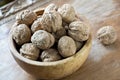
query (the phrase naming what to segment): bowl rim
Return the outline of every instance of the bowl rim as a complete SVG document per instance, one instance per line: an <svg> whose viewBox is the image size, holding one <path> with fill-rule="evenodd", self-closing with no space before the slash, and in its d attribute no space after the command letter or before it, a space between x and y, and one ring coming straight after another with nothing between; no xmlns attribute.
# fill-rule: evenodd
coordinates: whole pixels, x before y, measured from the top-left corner
<svg viewBox="0 0 120 80"><path fill-rule="evenodd" d="M9 38L9 44L10 50L13 56L14 56L20 60L28 64L39 66L49 66L53 65L51 66L55 65L62 64L67 62L75 58L76 55L80 54L86 50L87 50L86 47L89 47L91 45L92 41L92 35L90 34L88 39L85 43L82 48L73 55L64 59L56 61L50 62L43 62L35 61L25 58L19 54L19 53L15 47L15 44L13 38L12 40L12 36L10 33ZM88 54L89 54L89 53L88 52Z"/></svg>

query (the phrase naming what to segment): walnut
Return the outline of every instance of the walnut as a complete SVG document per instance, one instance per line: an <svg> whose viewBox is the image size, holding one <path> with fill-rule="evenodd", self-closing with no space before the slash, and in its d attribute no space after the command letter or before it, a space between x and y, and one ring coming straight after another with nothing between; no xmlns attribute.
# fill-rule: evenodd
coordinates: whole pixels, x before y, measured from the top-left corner
<svg viewBox="0 0 120 80"><path fill-rule="evenodd" d="M43 28L43 29L49 32L55 32L62 28L62 19L59 13L55 11L52 11L48 13L44 13L42 17L41 21Z"/></svg>
<svg viewBox="0 0 120 80"><path fill-rule="evenodd" d="M43 30L39 30L37 31L33 34L31 38L31 42L37 46L39 48L45 50L43 49L47 49L51 47L51 45L52 47L55 41L55 38L53 37L54 36L49 33Z"/></svg>
<svg viewBox="0 0 120 80"><path fill-rule="evenodd" d="M68 23L72 22L73 20L74 22L75 16L75 11L73 7L69 4L64 4L63 6L58 9L58 11L61 15L63 20Z"/></svg>
<svg viewBox="0 0 120 80"><path fill-rule="evenodd" d="M59 39L59 38L66 35L66 31L65 28L61 28L61 29L54 33L52 33L56 40L57 42Z"/></svg>
<svg viewBox="0 0 120 80"><path fill-rule="evenodd" d="M52 3L50 4L45 8L44 13L49 13L51 11L57 11L58 7L54 4Z"/></svg>
<svg viewBox="0 0 120 80"><path fill-rule="evenodd" d="M21 45L25 43L30 41L31 36L31 32L27 25L23 24L22 24L18 25L18 26L13 28L12 33L12 37L18 45Z"/></svg>
<svg viewBox="0 0 120 80"><path fill-rule="evenodd" d="M18 14L17 13L16 19L18 22L19 23L23 24L30 25L34 22L33 21L37 19L37 14L29 10L25 10L23 11Z"/></svg>
<svg viewBox="0 0 120 80"><path fill-rule="evenodd" d="M35 20L32 25L31 28L32 33L33 33L38 30L42 30L43 28L41 24L41 18L38 18L40 19Z"/></svg>
<svg viewBox="0 0 120 80"><path fill-rule="evenodd" d="M49 48L51 49L44 50L41 55L40 58L41 58L43 62L49 62L56 61L61 59L61 57L56 49L55 49Z"/></svg>
<svg viewBox="0 0 120 80"><path fill-rule="evenodd" d="M39 56L40 51L34 44L30 43L26 43L25 45L24 43L20 49L20 53L23 57L33 60L37 60Z"/></svg>
<svg viewBox="0 0 120 80"><path fill-rule="evenodd" d="M97 33L97 37L100 42L106 45L107 45L111 44L115 42L117 38L117 35L115 29L111 26L105 26L101 28L100 28Z"/></svg>
<svg viewBox="0 0 120 80"><path fill-rule="evenodd" d="M75 21L71 23L70 22L68 33L68 35L72 37L74 40L79 41L84 41L88 39L89 37L90 31L90 27L86 24L83 22L79 21Z"/></svg>
<svg viewBox="0 0 120 80"><path fill-rule="evenodd" d="M83 44L83 42L75 41L76 47L78 52L79 49L80 50Z"/></svg>
<svg viewBox="0 0 120 80"><path fill-rule="evenodd" d="M75 42L72 38L67 36L64 36L60 38L58 42L58 50L60 54L64 57L68 57L74 55L76 51L76 46Z"/></svg>

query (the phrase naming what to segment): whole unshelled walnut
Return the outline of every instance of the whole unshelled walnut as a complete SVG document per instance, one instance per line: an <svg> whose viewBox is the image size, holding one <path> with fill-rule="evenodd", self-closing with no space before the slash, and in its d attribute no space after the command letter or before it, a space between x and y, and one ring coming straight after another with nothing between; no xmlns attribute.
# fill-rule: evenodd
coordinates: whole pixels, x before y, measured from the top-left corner
<svg viewBox="0 0 120 80"><path fill-rule="evenodd" d="M33 34L31 38L31 42L37 46L39 48L43 50L46 49L50 48L52 45L53 47L53 45L55 41L55 40L54 36L46 31L42 30L39 30L37 31Z"/></svg>
<svg viewBox="0 0 120 80"><path fill-rule="evenodd" d="M50 4L45 8L44 13L49 13L51 11L57 11L58 7L53 3Z"/></svg>
<svg viewBox="0 0 120 80"><path fill-rule="evenodd" d="M56 49L55 49L49 48L51 49L44 50L41 55L40 58L41 58L43 62L49 62L56 61L61 59L61 57Z"/></svg>
<svg viewBox="0 0 120 80"><path fill-rule="evenodd" d="M74 55L76 51L76 46L75 42L72 38L67 36L64 36L60 38L58 42L58 50L60 54L64 57L68 57Z"/></svg>
<svg viewBox="0 0 120 80"><path fill-rule="evenodd" d="M90 28L86 23L79 21L75 21L71 23L70 22L68 33L68 35L72 37L74 40L79 41L84 41L88 39L90 34Z"/></svg>
<svg viewBox="0 0 120 80"><path fill-rule="evenodd" d="M117 38L117 35L115 29L111 26L105 26L101 28L100 28L97 33L97 37L100 42L106 45L107 45L111 44L115 42Z"/></svg>
<svg viewBox="0 0 120 80"><path fill-rule="evenodd" d="M68 23L69 23L75 20L75 11L73 7L69 4L64 4L63 6L58 9L58 11L61 15L63 20Z"/></svg>
<svg viewBox="0 0 120 80"><path fill-rule="evenodd" d="M30 25L34 22L34 20L38 19L37 18L37 14L29 10L25 10L23 11L18 14L17 13L16 20L19 22L17 23L24 24L25 24L29 26Z"/></svg>
<svg viewBox="0 0 120 80"><path fill-rule="evenodd" d="M39 56L40 51L34 44L30 43L25 43L25 45L24 43L20 49L20 53L23 57L33 60L37 60Z"/></svg>
<svg viewBox="0 0 120 80"><path fill-rule="evenodd" d="M27 25L23 24L19 24L19 25L13 28L12 31L12 37L18 45L21 45L25 43L30 41L31 36L31 32Z"/></svg>
<svg viewBox="0 0 120 80"><path fill-rule="evenodd" d="M41 24L42 22L43 29L49 32L55 32L62 28L62 19L59 13L55 11L52 11L48 13L44 13L41 19Z"/></svg>
<svg viewBox="0 0 120 80"><path fill-rule="evenodd" d="M43 28L41 24L41 18L40 18L36 20L35 20L32 25L31 28L32 33L34 33L36 31L44 29Z"/></svg>

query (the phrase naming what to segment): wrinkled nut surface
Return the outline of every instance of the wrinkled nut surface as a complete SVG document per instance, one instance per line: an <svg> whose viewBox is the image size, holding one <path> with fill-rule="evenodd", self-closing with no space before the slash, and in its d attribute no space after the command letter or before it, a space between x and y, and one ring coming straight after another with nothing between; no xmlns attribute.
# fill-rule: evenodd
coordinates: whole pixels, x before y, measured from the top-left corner
<svg viewBox="0 0 120 80"><path fill-rule="evenodd" d="M51 49L44 50L41 55L40 58L41 58L43 62L49 62L56 61L61 59L61 57L56 49L55 49L49 48Z"/></svg>
<svg viewBox="0 0 120 80"><path fill-rule="evenodd" d="M70 22L68 33L68 35L72 37L74 40L79 41L85 41L89 38L90 32L90 27L86 24L83 22L79 21L75 21L71 23Z"/></svg>
<svg viewBox="0 0 120 80"><path fill-rule="evenodd" d="M55 32L62 28L62 19L59 13L55 11L52 11L48 13L44 13L42 17L41 22L43 26L43 29L49 32Z"/></svg>
<svg viewBox="0 0 120 80"><path fill-rule="evenodd" d="M68 23L72 22L73 20L74 22L75 16L75 11L73 7L69 4L64 4L63 6L58 9L58 11L61 15L63 20Z"/></svg>
<svg viewBox="0 0 120 80"><path fill-rule="evenodd" d="M39 48L45 50L43 49L47 49L51 47L51 45L52 47L55 41L55 38L53 37L54 36L49 33L43 30L39 30L37 31L33 34L31 38L31 42L37 46Z"/></svg>
<svg viewBox="0 0 120 80"><path fill-rule="evenodd" d="M13 28L12 31L12 37L18 45L21 45L25 43L30 41L31 36L31 32L27 25L23 24L22 24L18 25L18 26Z"/></svg>
<svg viewBox="0 0 120 80"><path fill-rule="evenodd" d="M97 33L97 37L100 42L106 45L107 45L111 44L115 42L117 38L117 35L115 29L111 26L105 26L101 28L100 28Z"/></svg>
<svg viewBox="0 0 120 80"><path fill-rule="evenodd" d="M40 18L36 20L35 20L32 25L31 28L32 33L34 33L36 31L44 29L43 28L41 24L41 18Z"/></svg>
<svg viewBox="0 0 120 80"><path fill-rule="evenodd" d="M83 44L83 42L75 41L76 47L78 52L79 49L80 50Z"/></svg>
<svg viewBox="0 0 120 80"><path fill-rule="evenodd" d="M62 36L58 42L58 50L60 54L64 57L68 57L74 55L76 51L76 46L75 42L72 38L67 36L63 36L63 38Z"/></svg>
<svg viewBox="0 0 120 80"><path fill-rule="evenodd" d="M37 14L29 10L25 10L23 11L18 14L17 13L16 19L18 22L18 23L22 24L31 25L34 21L35 20L37 19Z"/></svg>
<svg viewBox="0 0 120 80"><path fill-rule="evenodd" d="M57 11L58 7L54 4L52 3L50 4L45 8L44 13L49 13L51 11Z"/></svg>
<svg viewBox="0 0 120 80"><path fill-rule="evenodd" d="M23 45L22 46L20 49L20 53L23 57L33 60L37 60L39 56L40 50L33 44L31 43L27 43Z"/></svg>

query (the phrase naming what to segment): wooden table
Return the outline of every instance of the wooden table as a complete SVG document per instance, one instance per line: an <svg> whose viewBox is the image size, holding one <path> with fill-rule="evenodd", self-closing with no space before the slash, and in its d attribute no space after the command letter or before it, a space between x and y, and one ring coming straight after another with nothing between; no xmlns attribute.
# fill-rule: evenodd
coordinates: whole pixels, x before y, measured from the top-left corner
<svg viewBox="0 0 120 80"><path fill-rule="evenodd" d="M93 40L92 47L91 51L87 60L80 69L71 75L65 78L59 80L120 80L120 0L54 0L50 1L50 0L48 2L43 5L41 5L42 7L45 6L50 3L53 2L59 5L63 4L64 3L69 3L73 5L76 10L77 11L82 14L84 14L90 21L92 25L92 30ZM14 20L12 20L0 26L0 80L35 80L33 77L28 74L22 69L19 66L15 61L12 56L9 50L8 42L8 38L9 34L8 34L12 24L13 24ZM103 46L101 43L100 44L96 38L96 33L99 28L106 25L109 25L114 26L115 30L116 29L118 36L118 38L116 42L112 45L108 46ZM40 3L38 4L42 4L43 1ZM36 5L38 5L37 3ZM45 1L47 0L44 0Z"/></svg>

